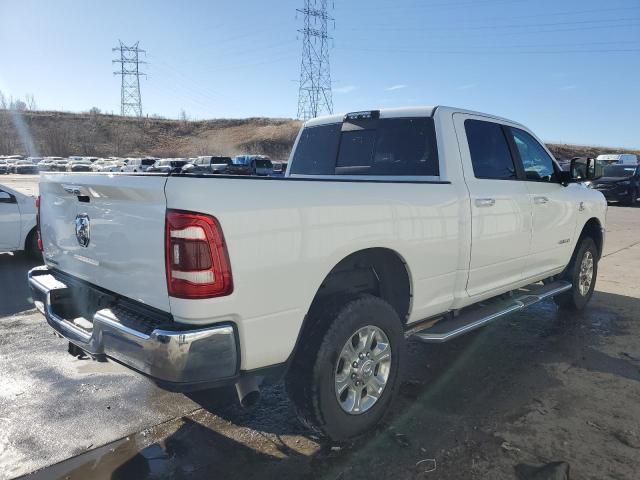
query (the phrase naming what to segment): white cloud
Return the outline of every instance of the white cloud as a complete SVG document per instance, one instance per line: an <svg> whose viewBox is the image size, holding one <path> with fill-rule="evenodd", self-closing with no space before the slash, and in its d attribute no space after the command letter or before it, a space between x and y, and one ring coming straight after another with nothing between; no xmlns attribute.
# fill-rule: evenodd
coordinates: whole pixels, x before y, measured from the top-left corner
<svg viewBox="0 0 640 480"><path fill-rule="evenodd" d="M344 94L349 93L357 89L358 87L354 85L344 85L346 86L339 87L335 87L333 88L333 92L341 94Z"/></svg>
<svg viewBox="0 0 640 480"><path fill-rule="evenodd" d="M384 89L386 91L391 91L398 90L402 89L407 88L407 85L403 84L397 84Z"/></svg>
<svg viewBox="0 0 640 480"><path fill-rule="evenodd" d="M476 87L476 84L474 83L470 84L467 84L461 85L457 87L457 90L467 90L472 89Z"/></svg>

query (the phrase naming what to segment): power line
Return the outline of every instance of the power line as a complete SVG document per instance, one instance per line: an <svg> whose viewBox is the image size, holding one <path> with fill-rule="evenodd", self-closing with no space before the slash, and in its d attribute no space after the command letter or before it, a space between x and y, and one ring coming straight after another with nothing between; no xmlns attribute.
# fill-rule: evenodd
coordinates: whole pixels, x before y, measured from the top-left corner
<svg viewBox="0 0 640 480"><path fill-rule="evenodd" d="M139 77L147 75L139 70L140 64L146 64L147 62L139 60L139 53L146 53L138 47L139 41L131 46L127 46L120 40L119 45L111 50L115 52L120 51L120 58L112 60L112 63L120 63L120 70L113 73L121 76L121 115L124 116L131 114L140 117L142 116L142 106Z"/></svg>
<svg viewBox="0 0 640 480"><path fill-rule="evenodd" d="M303 28L298 30L303 36L303 42L299 89L297 117L305 120L311 118L316 117L321 113L333 114L333 108L330 73L328 39L328 23L335 20L327 13L328 7L328 0L304 0L304 8L296 10L304 15Z"/></svg>

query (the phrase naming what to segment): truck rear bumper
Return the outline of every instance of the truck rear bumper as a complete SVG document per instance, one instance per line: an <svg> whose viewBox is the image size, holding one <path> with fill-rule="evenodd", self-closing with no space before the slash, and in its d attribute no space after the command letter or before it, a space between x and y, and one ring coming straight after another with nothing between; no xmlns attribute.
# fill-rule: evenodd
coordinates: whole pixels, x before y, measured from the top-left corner
<svg viewBox="0 0 640 480"><path fill-rule="evenodd" d="M110 358L149 377L163 388L176 391L196 390L235 383L239 373L239 351L235 327L231 324L217 324L206 328L186 329L180 324L171 322L160 325L151 308L148 313L141 309L132 310L115 297L111 299L108 295L89 284L76 279L70 283L68 278L43 266L29 270L28 279L36 308L43 314L51 327L60 335L96 359ZM76 315L75 303L88 303L86 290L99 295L102 303L106 297L108 306L96 310L91 319Z"/></svg>

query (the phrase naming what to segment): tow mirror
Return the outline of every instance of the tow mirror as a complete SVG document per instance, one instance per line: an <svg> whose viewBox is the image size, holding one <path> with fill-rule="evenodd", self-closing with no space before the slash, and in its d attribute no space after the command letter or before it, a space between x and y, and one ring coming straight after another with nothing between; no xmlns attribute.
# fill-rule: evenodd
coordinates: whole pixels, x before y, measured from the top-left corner
<svg viewBox="0 0 640 480"><path fill-rule="evenodd" d="M602 176L602 164L598 163L593 158L579 157L574 157L570 163L569 171L565 176L564 183L578 183L597 179Z"/></svg>

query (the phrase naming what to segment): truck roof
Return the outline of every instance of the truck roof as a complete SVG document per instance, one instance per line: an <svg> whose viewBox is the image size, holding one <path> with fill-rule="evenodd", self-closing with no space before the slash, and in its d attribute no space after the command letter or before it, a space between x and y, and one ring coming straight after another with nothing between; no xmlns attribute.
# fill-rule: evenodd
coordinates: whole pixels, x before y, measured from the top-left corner
<svg viewBox="0 0 640 480"><path fill-rule="evenodd" d="M433 116L436 110L445 111L448 113L463 113L482 116L509 123L520 125L519 123L499 116L474 111L465 109L445 106L418 106L414 107L402 107L378 109L372 109L367 111L379 111L379 118L418 117L429 117ZM354 112L348 112L344 113L319 117L311 119L305 122L304 127L318 125L343 122L345 115Z"/></svg>

